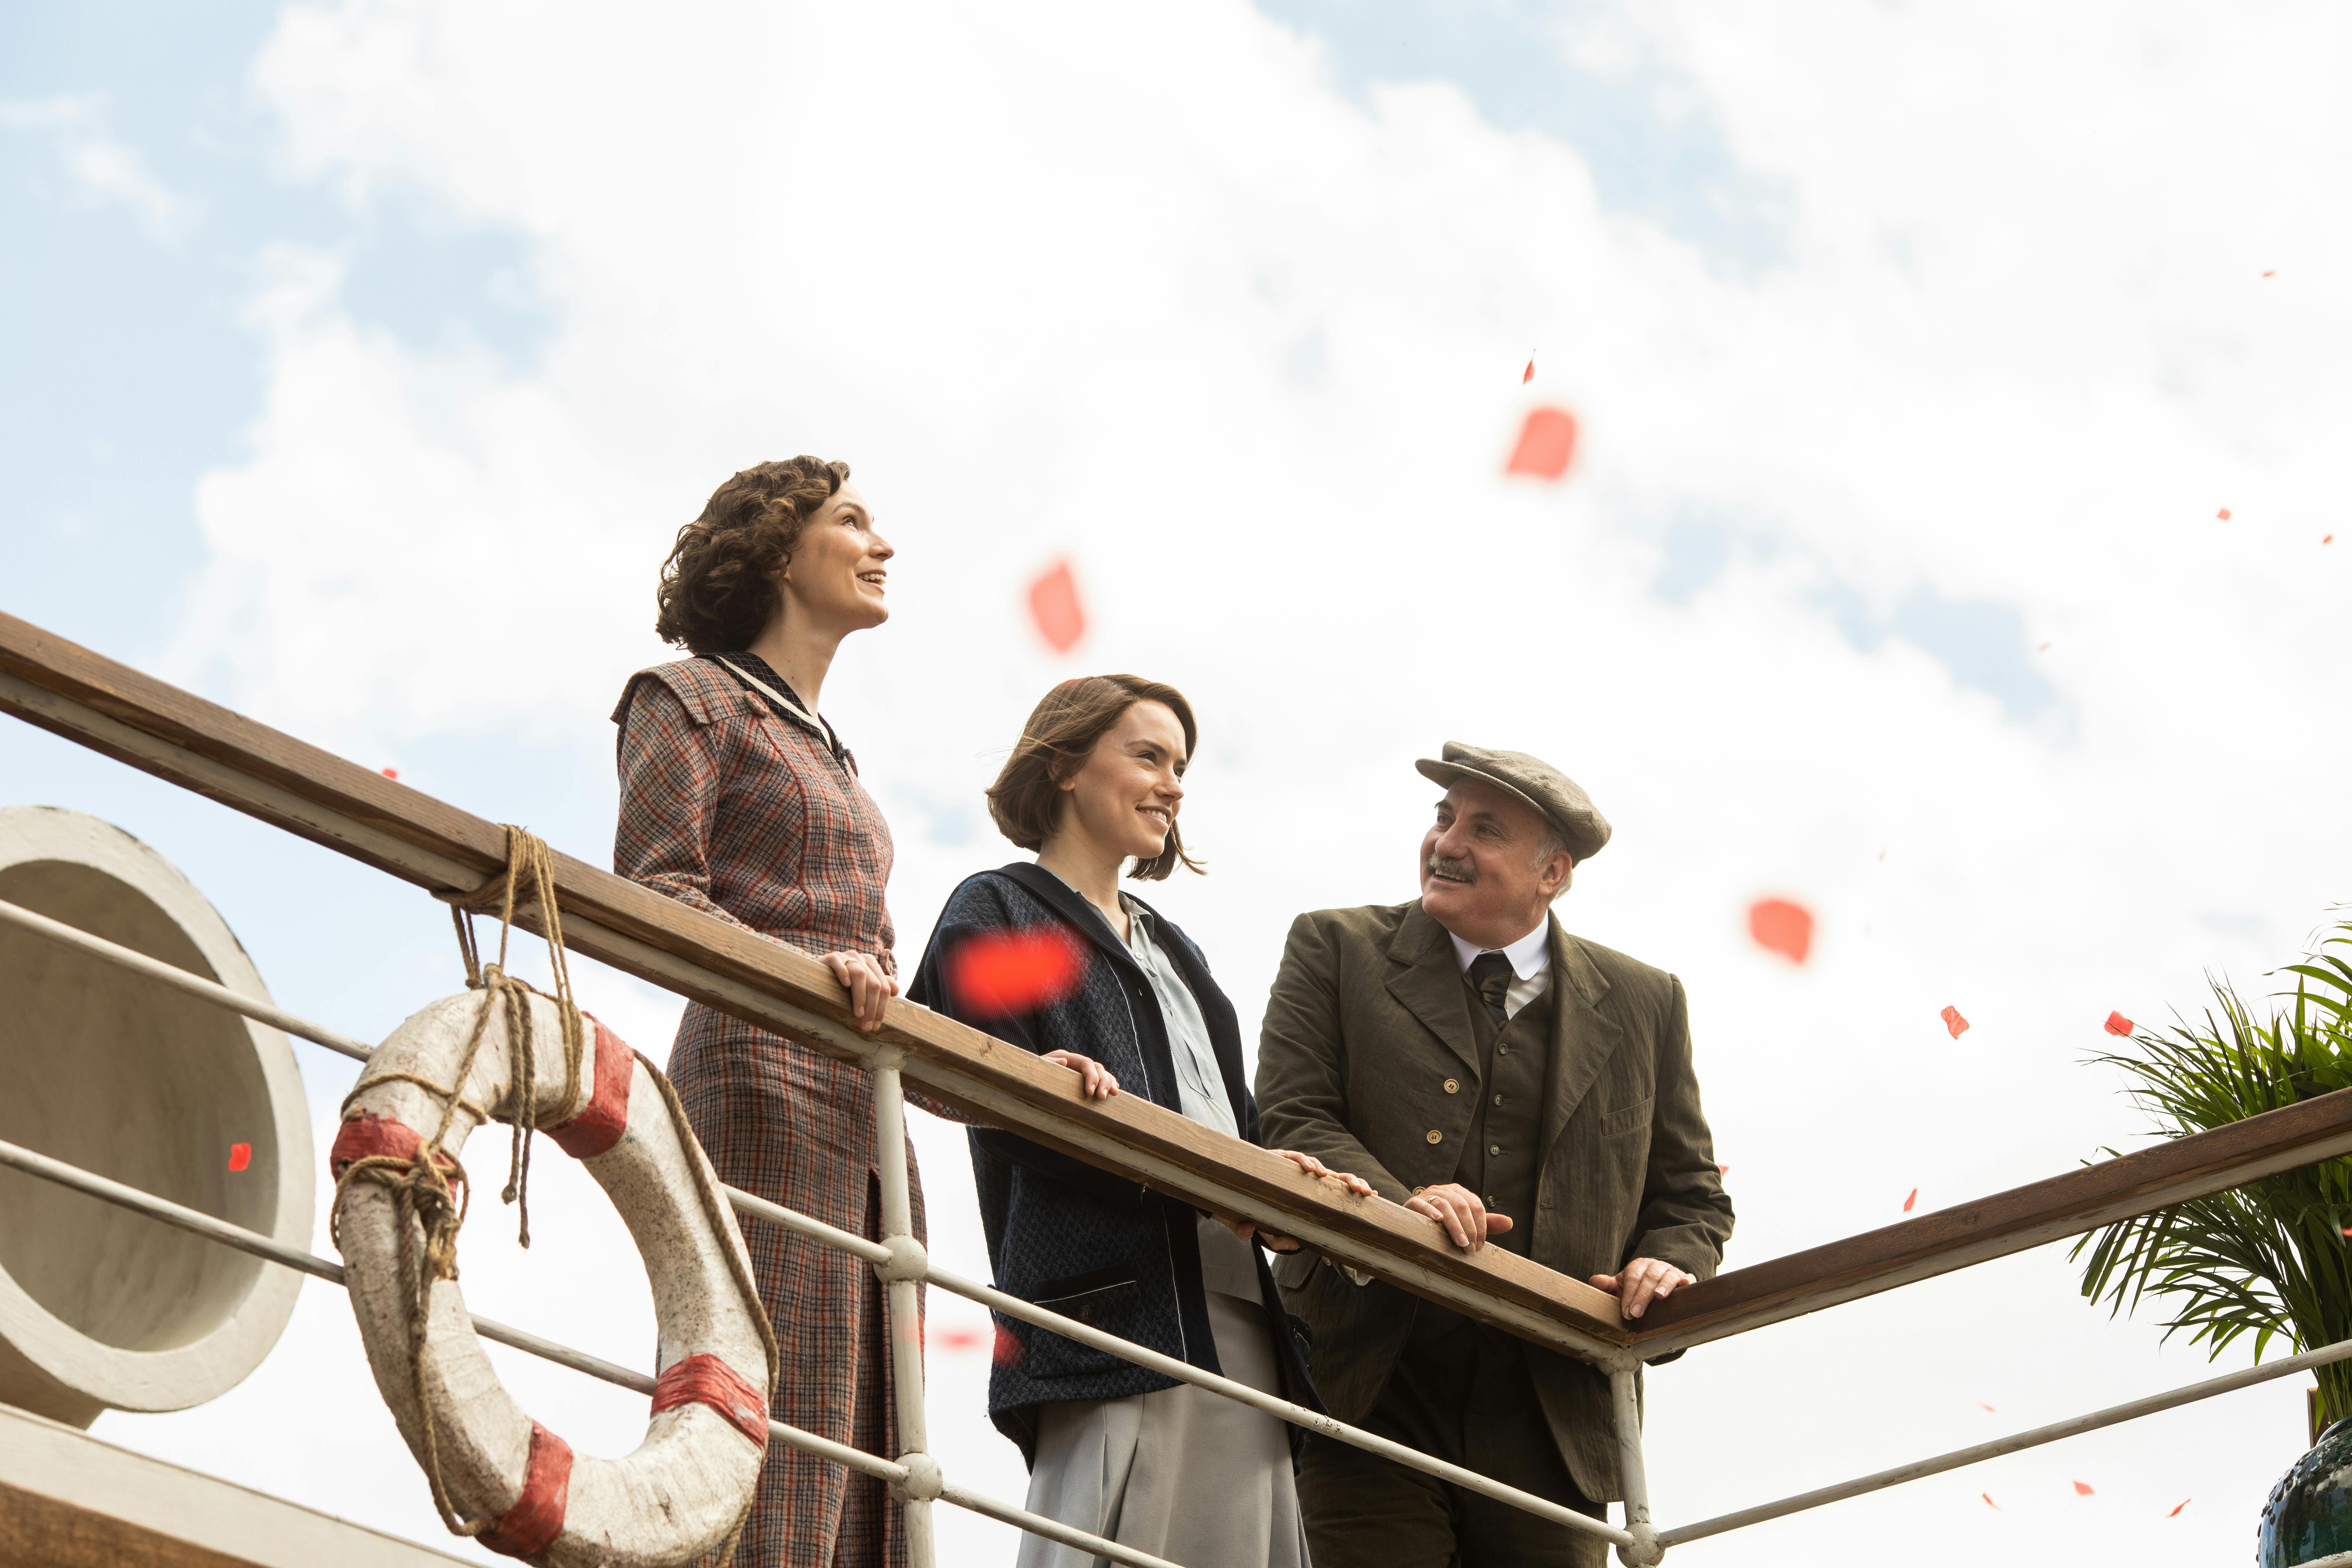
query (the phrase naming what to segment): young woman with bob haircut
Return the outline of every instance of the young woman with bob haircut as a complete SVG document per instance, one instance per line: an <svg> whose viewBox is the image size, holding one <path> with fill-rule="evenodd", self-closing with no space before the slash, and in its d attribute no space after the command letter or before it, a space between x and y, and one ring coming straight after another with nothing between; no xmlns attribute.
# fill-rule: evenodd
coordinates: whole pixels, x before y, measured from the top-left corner
<svg viewBox="0 0 2352 1568"><path fill-rule="evenodd" d="M894 555L844 464L805 457L749 468L719 487L698 519L680 531L659 579L657 633L695 656L633 676L615 708L621 792L614 870L693 907L821 959L847 989L860 1026L872 1030L898 986L885 889L894 857L890 834L847 749L820 713L821 690L843 638L887 620L887 564ZM667 1067L692 1126L723 1181L858 1235L879 1239L880 1204L871 1077L857 1068L694 1002L687 1005ZM775 1417L870 1453L898 1453L883 1293L870 1267L770 1224L743 1226L760 1290L781 1345ZM739 1568L899 1568L908 1557L899 1515L880 1482L774 1443L732 1562ZM922 1192L907 1149L916 1235L925 1234Z"/></svg>
<svg viewBox="0 0 2352 1568"><path fill-rule="evenodd" d="M950 896L909 994L916 1000L1076 1071L1092 1098L1132 1092L1230 1135L1259 1142L1258 1114L1244 1074L1237 1017L1198 948L1170 921L1118 887L1121 870L1142 881L1200 867L1185 853L1177 824L1197 730L1190 705L1176 689L1126 674L1066 680L1039 703L987 798L999 830L1037 858L972 876ZM1002 1316L989 1414L1030 1464L1029 1510L1172 1561L1229 1568L1303 1568L1307 1555L1291 1468L1297 1435L1277 1418ZM1319 1410L1303 1350L1258 1245L1293 1251L1298 1243L1223 1219L1001 1130L972 1129L970 1137L987 1242L998 1288L1165 1354ZM1032 1535L1023 1537L1019 1568L1087 1568L1089 1556ZM1065 971L1055 994L1014 996L1020 977L991 970ZM1283 1152L1309 1173L1329 1174L1312 1156Z"/></svg>

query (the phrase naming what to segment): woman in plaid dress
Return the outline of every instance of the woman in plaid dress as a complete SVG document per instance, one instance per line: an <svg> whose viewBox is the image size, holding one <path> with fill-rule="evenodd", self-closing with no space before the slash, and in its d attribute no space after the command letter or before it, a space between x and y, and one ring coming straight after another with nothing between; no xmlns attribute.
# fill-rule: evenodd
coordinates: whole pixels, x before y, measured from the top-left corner
<svg viewBox="0 0 2352 1568"><path fill-rule="evenodd" d="M842 637L886 620L886 563L893 556L843 465L804 457L743 470L718 489L698 519L681 531L661 577L657 631L698 656L634 676L617 705L621 794L614 869L697 908L822 958L846 988L861 1026L873 1028L898 986L885 889L893 858L890 834L846 750L817 710L823 682ZM688 1118L723 1181L863 1237L879 1238L880 1211L871 1076L814 1047L688 1003L668 1063ZM898 1453L883 1290L866 1264L771 1225L750 1222L744 1236L782 1352L775 1418L871 1453ZM734 1560L739 1568L901 1568L907 1559L901 1524L881 1482L774 1443ZM912 1146L907 1150L916 1235L926 1231Z"/></svg>

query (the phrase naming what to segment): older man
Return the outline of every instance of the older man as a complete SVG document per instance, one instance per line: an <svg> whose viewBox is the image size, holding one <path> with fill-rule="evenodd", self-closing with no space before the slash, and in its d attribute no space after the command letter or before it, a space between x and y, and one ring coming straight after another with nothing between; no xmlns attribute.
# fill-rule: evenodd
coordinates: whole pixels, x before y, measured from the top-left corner
<svg viewBox="0 0 2352 1568"><path fill-rule="evenodd" d="M1420 849L1421 899L1405 904L1306 913L1294 923L1265 1019L1256 1082L1266 1141L1363 1175L1382 1195L1439 1221L1457 1247L1499 1246L1616 1294L1626 1315L1715 1270L1733 1226L1693 1073L1685 994L1676 977L1567 933L1549 911L1575 867L1607 843L1611 827L1576 784L1533 756L1450 743L1418 771L1445 789ZM1313 1326L1312 1374L1335 1415L1595 1517L1620 1491L1607 1379L1592 1368L1304 1253L1276 1264L1289 1305ZM1298 1485L1315 1560L1339 1568L1492 1568L1603 1563L1602 1542L1344 1445L1310 1437Z"/></svg>

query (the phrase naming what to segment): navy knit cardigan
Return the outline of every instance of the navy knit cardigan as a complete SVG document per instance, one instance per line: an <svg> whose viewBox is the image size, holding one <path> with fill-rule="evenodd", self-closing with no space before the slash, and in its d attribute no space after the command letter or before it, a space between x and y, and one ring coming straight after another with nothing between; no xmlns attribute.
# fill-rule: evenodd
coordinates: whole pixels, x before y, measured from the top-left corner
<svg viewBox="0 0 2352 1568"><path fill-rule="evenodd" d="M1057 877L1030 863L973 875L949 898L908 993L909 998L1039 1055L1063 1048L1098 1060L1118 1079L1122 1093L1139 1093L1171 1110L1180 1110L1169 1033L1145 973L1098 912ZM1209 1372L1221 1372L1207 1316L1192 1206L1000 1129L974 1128L969 1133L986 1240L997 1288ZM1039 1406L1047 1403L1114 1399L1173 1386L1175 1380L1013 1319L997 1317L1000 1347L990 1386L990 1417L1034 1467ZM1058 926L1088 955L1076 993L1024 1015L977 1016L965 1009L947 981L953 952L974 936ZM1178 928L1144 906L1157 941L1191 989L1204 1018L1242 1137L1260 1143L1258 1114L1244 1077L1237 1017L1198 949ZM1322 1411L1307 1370L1306 1324L1286 1312L1263 1251L1253 1247L1262 1304L1281 1371L1283 1398ZM1291 1428L1294 1457L1304 1433Z"/></svg>

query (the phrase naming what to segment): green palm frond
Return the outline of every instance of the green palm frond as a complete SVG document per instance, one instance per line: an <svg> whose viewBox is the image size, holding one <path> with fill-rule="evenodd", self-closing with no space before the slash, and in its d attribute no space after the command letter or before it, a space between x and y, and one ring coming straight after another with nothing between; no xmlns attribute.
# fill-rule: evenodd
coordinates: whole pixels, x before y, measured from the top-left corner
<svg viewBox="0 0 2352 1568"><path fill-rule="evenodd" d="M2250 1335L2257 1362L2275 1339L2297 1352L2352 1336L2352 1158L2338 1158L2112 1225L2079 1240L2071 1256L2084 1262L2083 1293L2118 1314L2133 1312L2150 1295L2164 1302L2166 1339L2183 1331L2214 1355ZM2132 1081L2131 1092L2166 1136L2187 1136L2352 1085L2352 963L2337 949L2352 948L2352 921L2346 921L2305 961L2279 971L2296 979L2295 990L2277 994L2267 1018L2259 1017L2227 983L2214 981L2212 1005L2200 1018L2134 1036L2130 1049L2102 1053L2090 1060L2122 1069ZM2352 1413L2352 1365L2338 1363L2317 1371L2326 1419Z"/></svg>

